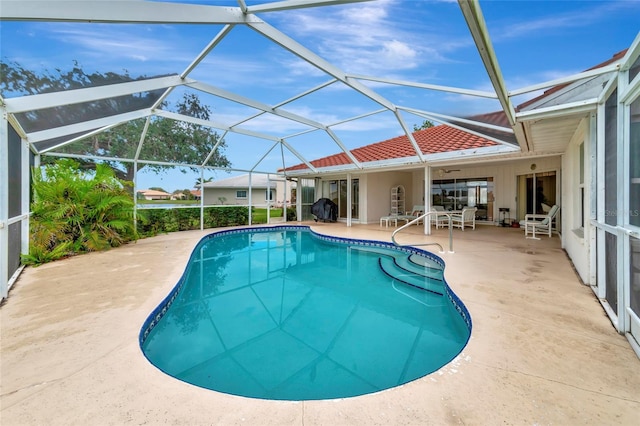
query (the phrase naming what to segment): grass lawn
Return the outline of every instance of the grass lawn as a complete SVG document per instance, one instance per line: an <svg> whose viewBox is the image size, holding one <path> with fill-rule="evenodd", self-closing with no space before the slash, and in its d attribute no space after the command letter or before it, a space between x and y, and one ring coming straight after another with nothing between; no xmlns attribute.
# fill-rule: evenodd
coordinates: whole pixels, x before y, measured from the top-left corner
<svg viewBox="0 0 640 426"><path fill-rule="evenodd" d="M252 223L256 224L267 223L267 208L254 208L253 210ZM272 208L270 212L270 217L282 217L282 213L283 209L281 208Z"/></svg>

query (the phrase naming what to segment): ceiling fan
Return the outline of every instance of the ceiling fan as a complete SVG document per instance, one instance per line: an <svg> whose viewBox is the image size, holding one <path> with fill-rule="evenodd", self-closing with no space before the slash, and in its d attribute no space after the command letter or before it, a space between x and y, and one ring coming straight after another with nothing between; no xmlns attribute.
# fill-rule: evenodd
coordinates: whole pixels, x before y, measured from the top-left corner
<svg viewBox="0 0 640 426"><path fill-rule="evenodd" d="M440 169L438 171L438 175L441 177L445 175L443 174L447 174L453 172L460 171L460 169Z"/></svg>

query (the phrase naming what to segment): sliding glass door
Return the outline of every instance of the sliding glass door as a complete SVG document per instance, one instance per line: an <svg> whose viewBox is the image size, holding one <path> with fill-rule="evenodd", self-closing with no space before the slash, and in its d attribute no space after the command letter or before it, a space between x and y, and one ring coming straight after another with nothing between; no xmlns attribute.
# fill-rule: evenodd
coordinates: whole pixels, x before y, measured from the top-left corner
<svg viewBox="0 0 640 426"><path fill-rule="evenodd" d="M492 177L484 178L462 179L442 179L433 181L431 193L433 206L442 206L446 211L455 210L460 210L466 207L477 207L476 216L476 220L482 220L493 221L494 199L494 186Z"/></svg>
<svg viewBox="0 0 640 426"><path fill-rule="evenodd" d="M330 199L338 205L338 218L346 219L348 206L347 197L347 186L348 184L346 179L339 180L335 180L323 181L323 193L325 197ZM351 215L352 219L359 219L359 179L351 179Z"/></svg>
<svg viewBox="0 0 640 426"><path fill-rule="evenodd" d="M551 172L535 173L518 176L518 193L517 216L518 220L524 219L525 215L533 213L538 214L545 214L556 202L557 197L556 192L556 171L549 171Z"/></svg>

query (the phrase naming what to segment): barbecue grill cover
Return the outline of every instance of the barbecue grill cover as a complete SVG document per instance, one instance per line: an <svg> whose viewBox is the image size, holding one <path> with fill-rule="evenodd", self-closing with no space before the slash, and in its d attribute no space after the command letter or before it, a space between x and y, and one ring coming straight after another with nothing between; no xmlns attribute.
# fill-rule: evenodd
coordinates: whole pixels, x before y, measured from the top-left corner
<svg viewBox="0 0 640 426"><path fill-rule="evenodd" d="M337 210L338 206L334 202L327 198L321 198L312 205L312 215L316 216L316 220L319 220L335 222L337 219Z"/></svg>

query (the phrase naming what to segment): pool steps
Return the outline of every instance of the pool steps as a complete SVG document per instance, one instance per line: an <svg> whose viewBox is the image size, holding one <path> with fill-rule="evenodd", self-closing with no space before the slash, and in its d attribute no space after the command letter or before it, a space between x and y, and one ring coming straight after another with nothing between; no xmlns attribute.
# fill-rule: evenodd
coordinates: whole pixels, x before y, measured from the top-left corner
<svg viewBox="0 0 640 426"><path fill-rule="evenodd" d="M396 281L440 296L444 295L444 288L443 271L441 267L431 259L412 254L408 255L399 253L395 254L388 250L376 248L352 246L350 249L373 254L378 257L378 264L382 272Z"/></svg>
<svg viewBox="0 0 640 426"><path fill-rule="evenodd" d="M387 275L397 282L417 288L442 297L444 294L444 284L441 278L430 277L415 272L409 271L398 266L394 259L386 257L379 257L378 261L380 269Z"/></svg>

